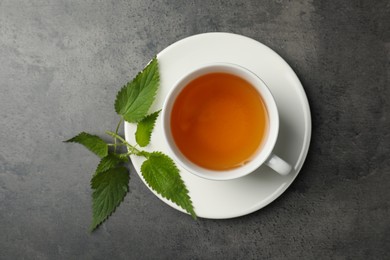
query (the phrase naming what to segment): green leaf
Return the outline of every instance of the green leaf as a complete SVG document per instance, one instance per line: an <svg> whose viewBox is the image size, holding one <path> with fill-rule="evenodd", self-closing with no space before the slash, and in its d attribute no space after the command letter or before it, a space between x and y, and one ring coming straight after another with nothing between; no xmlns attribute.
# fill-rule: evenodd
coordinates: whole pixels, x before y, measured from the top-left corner
<svg viewBox="0 0 390 260"><path fill-rule="evenodd" d="M91 227L91 232L111 215L123 200L125 196L128 191L129 176L128 171L125 167L121 166L122 167L112 168L102 172L97 173L91 180L91 187L93 190L92 198L93 202L93 219Z"/></svg>
<svg viewBox="0 0 390 260"><path fill-rule="evenodd" d="M149 144L152 132L157 118L161 110L159 110L147 116L140 121L137 125L137 129L135 135L136 142L142 147L144 147Z"/></svg>
<svg viewBox="0 0 390 260"><path fill-rule="evenodd" d="M141 171L144 178L148 185L159 194L175 203L181 207L189 213L195 220L196 216L193 207L192 202L188 194L188 191L179 173L178 169L171 158L164 154L160 152L152 152L147 159L141 166Z"/></svg>
<svg viewBox="0 0 390 260"><path fill-rule="evenodd" d="M108 170L116 167L120 165L118 164L124 163L128 161L128 157L122 157L119 155L118 155L110 153L109 154L101 159L99 164L97 167L95 174L97 174Z"/></svg>
<svg viewBox="0 0 390 260"><path fill-rule="evenodd" d="M99 137L95 135L92 135L88 133L84 132L82 132L76 136L64 142L71 142L78 143L83 145L88 149L100 157L105 157L108 153L108 146L105 141L104 141Z"/></svg>
<svg viewBox="0 0 390 260"><path fill-rule="evenodd" d="M143 71L138 74L133 80L126 85L118 92L115 103L115 109L117 113L122 116L128 122L133 123L138 122L143 119L146 115L155 98L157 91L159 83L159 78L158 63L157 58L154 58L146 67Z"/></svg>

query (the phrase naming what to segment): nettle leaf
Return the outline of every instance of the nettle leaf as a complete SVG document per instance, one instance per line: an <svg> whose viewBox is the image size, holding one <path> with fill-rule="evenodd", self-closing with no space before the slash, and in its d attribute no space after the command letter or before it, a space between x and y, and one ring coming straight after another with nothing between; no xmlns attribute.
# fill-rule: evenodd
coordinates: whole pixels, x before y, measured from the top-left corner
<svg viewBox="0 0 390 260"><path fill-rule="evenodd" d="M141 171L144 178L148 185L159 194L175 203L181 207L189 213L195 220L196 216L192 203L192 202L188 194L188 191L179 173L178 169L171 158L164 154L160 152L152 152L147 159L141 166Z"/></svg>
<svg viewBox="0 0 390 260"><path fill-rule="evenodd" d="M142 72L141 72L130 82L126 85L118 92L115 103L115 109L117 113L122 116L128 122L133 123L138 122L143 119L146 115L155 98L159 84L159 80L158 61L155 57L145 68Z"/></svg>
<svg viewBox="0 0 390 260"><path fill-rule="evenodd" d="M95 173L96 174L103 172L116 167L123 163L128 162L128 157L121 157L120 155L109 153L109 154L101 159L99 165L98 165L96 170Z"/></svg>
<svg viewBox="0 0 390 260"><path fill-rule="evenodd" d="M99 137L95 135L92 135L88 133L84 132L82 132L76 136L64 142L71 142L78 143L83 145L88 149L100 157L105 157L108 153L108 146L104 140Z"/></svg>
<svg viewBox="0 0 390 260"><path fill-rule="evenodd" d="M93 218L91 227L91 231L97 227L111 215L123 200L125 196L128 191L128 185L130 177L128 171L125 167L121 166L121 167L112 168L102 172L97 173L91 180L91 187L93 190L92 198L93 202L92 210L93 208Z"/></svg>
<svg viewBox="0 0 390 260"><path fill-rule="evenodd" d="M151 137L152 132L157 118L161 110L159 110L147 116L140 121L137 125L137 129L135 135L136 142L142 147L144 147L149 144Z"/></svg>

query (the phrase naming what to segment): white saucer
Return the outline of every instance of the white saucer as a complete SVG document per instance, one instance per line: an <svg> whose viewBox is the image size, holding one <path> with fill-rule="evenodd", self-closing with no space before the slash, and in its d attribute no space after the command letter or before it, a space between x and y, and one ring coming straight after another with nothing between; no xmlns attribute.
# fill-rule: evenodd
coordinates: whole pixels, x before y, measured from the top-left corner
<svg viewBox="0 0 390 260"><path fill-rule="evenodd" d="M207 33L188 37L171 45L158 54L161 84L154 104L150 111L155 111L161 109L166 95L176 81L189 71L203 64L213 62L226 62L235 63L247 68L255 73L267 84L275 98L280 114L280 133L274 151L278 155L293 165L294 171L285 177L278 175L265 165L249 175L239 179L227 181L211 181L196 176L186 171L178 165L181 175L189 190L197 216L205 218L220 219L237 217L251 213L262 208L272 202L284 192L297 176L303 164L307 154L311 136L311 123L310 110L304 90L297 76L286 62L276 53L264 45L252 39L239 35L227 33ZM157 120L150 144L144 150L153 151L161 151L170 156L167 146L163 137L161 115ZM135 143L134 134L136 129L135 125L125 123L125 135L128 142ZM141 178L140 168L144 159L136 156L131 156L134 167ZM152 190L153 193L163 201L177 210L184 211L175 204L163 198Z"/></svg>

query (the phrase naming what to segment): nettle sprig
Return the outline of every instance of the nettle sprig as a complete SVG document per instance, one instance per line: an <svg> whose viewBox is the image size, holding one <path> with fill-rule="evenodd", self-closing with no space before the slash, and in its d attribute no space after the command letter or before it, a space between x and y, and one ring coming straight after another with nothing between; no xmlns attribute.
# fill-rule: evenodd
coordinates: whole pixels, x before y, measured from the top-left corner
<svg viewBox="0 0 390 260"><path fill-rule="evenodd" d="M141 167L142 175L149 187L167 199L172 201L185 210L195 219L196 215L186 187L174 162L171 158L159 151L149 152L141 149L149 144L155 123L161 110L148 114L150 108L155 99L159 85L160 78L157 58L155 57L133 80L128 83L118 92L115 103L116 113L121 117L114 133L106 130L106 134L112 138L112 143L107 142L98 136L83 132L64 142L72 142L81 144L101 158L91 181L92 195L92 210L93 214L91 228L92 232L111 215L123 200L129 190L130 171L124 165L129 162L130 154L146 158ZM137 124L135 135L136 145L131 144L118 134L119 127L125 122ZM126 147L128 152L120 152L118 147Z"/></svg>

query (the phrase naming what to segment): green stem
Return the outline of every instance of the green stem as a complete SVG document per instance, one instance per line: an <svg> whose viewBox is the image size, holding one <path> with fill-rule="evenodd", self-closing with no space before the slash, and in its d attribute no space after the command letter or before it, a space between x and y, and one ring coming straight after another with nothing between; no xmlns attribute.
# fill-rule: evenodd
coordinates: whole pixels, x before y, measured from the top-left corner
<svg viewBox="0 0 390 260"><path fill-rule="evenodd" d="M115 133L118 134L119 128L123 121L123 118L121 118L116 128L116 129Z"/></svg>
<svg viewBox="0 0 390 260"><path fill-rule="evenodd" d="M119 128L123 121L123 120L122 116L116 128L115 133L118 134ZM117 138L114 138L114 152L116 152L117 148Z"/></svg>
<svg viewBox="0 0 390 260"><path fill-rule="evenodd" d="M143 156L147 158L149 157L149 153L145 151L141 151L139 150L134 146L130 144L123 138L116 133L110 131L106 131L106 134L111 135L109 136L116 138L114 139L118 139L124 144L128 147L130 154L134 154L139 156Z"/></svg>

